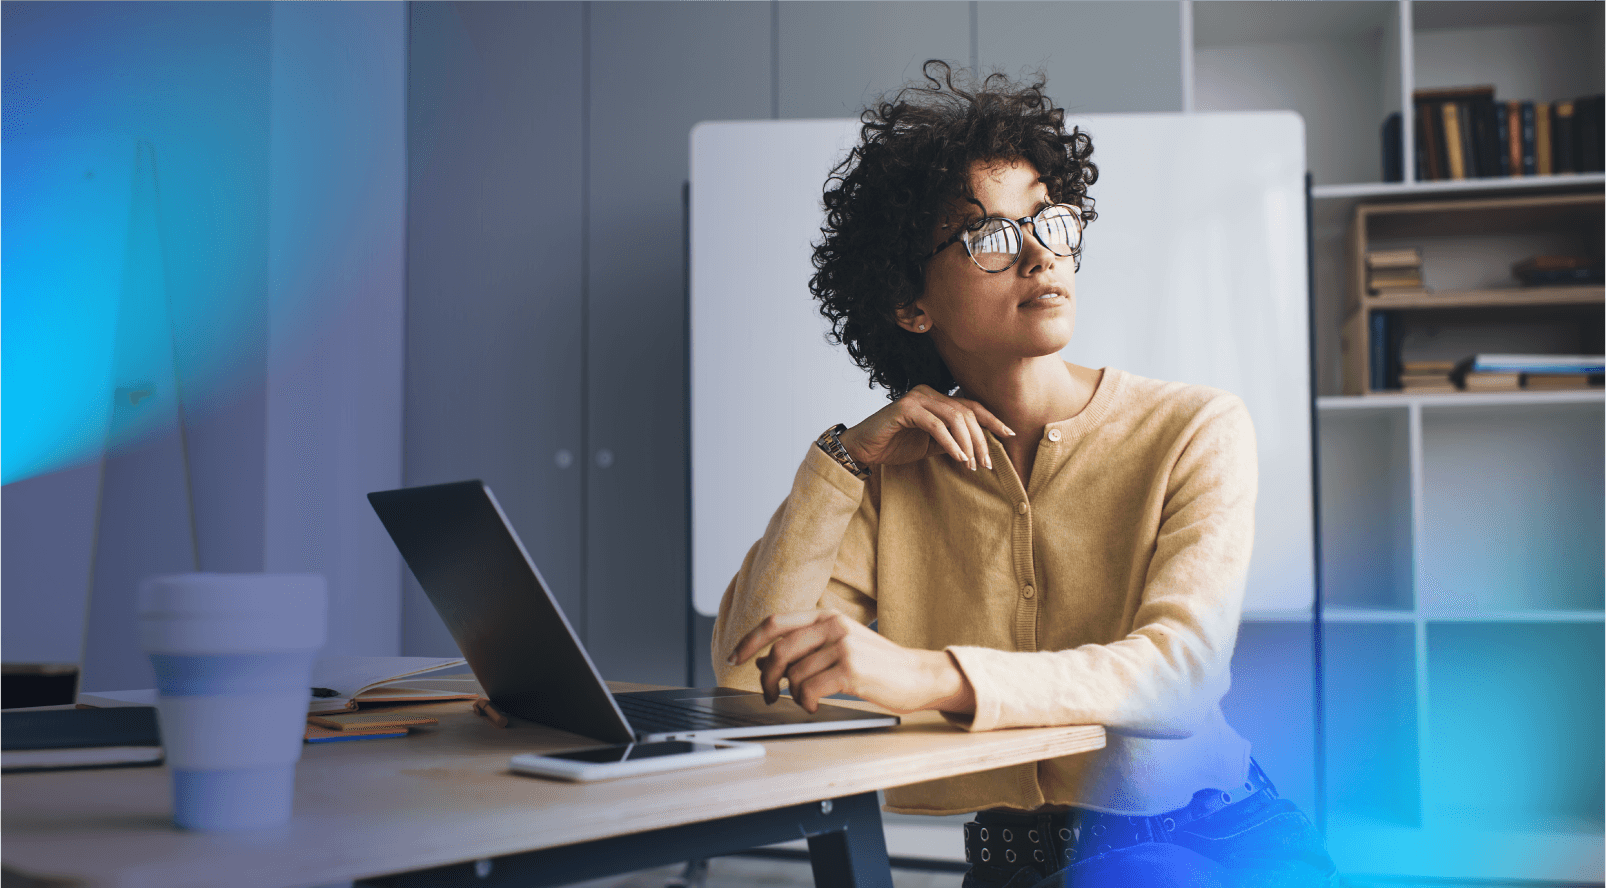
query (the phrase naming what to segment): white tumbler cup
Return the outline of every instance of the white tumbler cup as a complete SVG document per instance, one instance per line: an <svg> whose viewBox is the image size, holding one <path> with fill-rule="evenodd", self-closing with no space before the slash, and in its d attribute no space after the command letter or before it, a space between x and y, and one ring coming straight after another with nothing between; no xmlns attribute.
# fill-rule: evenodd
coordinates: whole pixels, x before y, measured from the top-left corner
<svg viewBox="0 0 1606 888"><path fill-rule="evenodd" d="M174 823L181 828L209 831L252 829L282 824L290 818L294 791L294 771L303 746L313 660L326 639L327 593L324 578L317 575L231 574L185 574L151 578L141 585L139 603L141 642L157 673L158 713L166 761L173 775Z"/></svg>

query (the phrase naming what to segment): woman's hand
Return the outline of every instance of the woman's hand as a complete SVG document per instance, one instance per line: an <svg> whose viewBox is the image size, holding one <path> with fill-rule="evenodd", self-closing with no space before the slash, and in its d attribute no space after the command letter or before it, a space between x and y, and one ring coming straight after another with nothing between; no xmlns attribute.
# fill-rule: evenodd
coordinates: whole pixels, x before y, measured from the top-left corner
<svg viewBox="0 0 1606 888"><path fill-rule="evenodd" d="M739 642L728 663L739 665L773 644L770 654L757 660L766 703L774 703L779 697L781 679L785 677L794 700L811 714L817 711L820 701L831 694L848 693L900 713L931 709L960 713L974 712L974 690L947 652L903 648L836 610L821 610L771 615Z"/></svg>
<svg viewBox="0 0 1606 888"><path fill-rule="evenodd" d="M983 431L985 427L1004 437L1012 437L1016 434L981 404L969 399L951 397L922 384L842 434L839 440L859 465L898 465L925 458L932 440L954 458L976 469L978 456L987 468L992 469L990 454Z"/></svg>

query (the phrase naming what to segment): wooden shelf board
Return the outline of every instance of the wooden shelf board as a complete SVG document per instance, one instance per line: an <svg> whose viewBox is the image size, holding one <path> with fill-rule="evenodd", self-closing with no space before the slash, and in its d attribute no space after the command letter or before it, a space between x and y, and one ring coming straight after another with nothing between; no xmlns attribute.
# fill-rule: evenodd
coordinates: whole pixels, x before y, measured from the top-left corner
<svg viewBox="0 0 1606 888"><path fill-rule="evenodd" d="M1377 197L1443 196L1506 191L1573 188L1581 186L1606 184L1606 173L1586 173L1579 174L1404 183L1392 182L1353 183L1313 186L1311 195L1316 199L1347 199Z"/></svg>
<svg viewBox="0 0 1606 888"><path fill-rule="evenodd" d="M1328 606L1323 609L1323 621L1328 622L1361 623L1411 623L1415 621L1415 615L1411 610L1376 608L1363 608L1339 606Z"/></svg>
<svg viewBox="0 0 1606 888"><path fill-rule="evenodd" d="M1319 411L1364 411L1403 410L1414 404L1432 408L1449 407L1526 406L1544 404L1600 404L1606 401L1606 393L1599 389L1572 391L1531 391L1474 393L1468 392L1411 395L1400 392L1384 392L1355 395L1321 396L1316 399Z"/></svg>
<svg viewBox="0 0 1606 888"><path fill-rule="evenodd" d="M1367 296L1362 305L1369 310L1400 310L1505 307L1533 307L1606 304L1606 285L1580 285L1578 286L1522 287L1466 291L1449 291L1403 296Z"/></svg>
<svg viewBox="0 0 1606 888"><path fill-rule="evenodd" d="M1537 610L1506 610L1474 612L1426 609L1422 612L1424 620L1431 623L1489 623L1500 622L1523 623L1606 623L1606 612L1585 610Z"/></svg>
<svg viewBox="0 0 1606 888"><path fill-rule="evenodd" d="M1242 615L1242 622L1271 623L1307 623L1313 620L1313 610L1309 608L1291 608L1277 609L1265 608L1263 609L1246 609Z"/></svg>

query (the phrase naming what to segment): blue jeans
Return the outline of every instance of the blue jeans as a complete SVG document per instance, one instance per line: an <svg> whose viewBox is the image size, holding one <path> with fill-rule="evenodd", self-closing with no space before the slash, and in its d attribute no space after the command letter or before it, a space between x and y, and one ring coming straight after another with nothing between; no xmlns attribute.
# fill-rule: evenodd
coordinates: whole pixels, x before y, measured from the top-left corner
<svg viewBox="0 0 1606 888"><path fill-rule="evenodd" d="M1014 815L982 811L967 829L967 852L973 865L964 878L963 888L1182 888L1325 888L1332 883L1336 869L1312 823L1293 803L1281 798L1255 762L1250 761L1254 792L1234 798L1219 789L1199 790L1187 807L1153 817L1124 817L1077 809L1056 815ZM982 834L992 841L983 855Z"/></svg>

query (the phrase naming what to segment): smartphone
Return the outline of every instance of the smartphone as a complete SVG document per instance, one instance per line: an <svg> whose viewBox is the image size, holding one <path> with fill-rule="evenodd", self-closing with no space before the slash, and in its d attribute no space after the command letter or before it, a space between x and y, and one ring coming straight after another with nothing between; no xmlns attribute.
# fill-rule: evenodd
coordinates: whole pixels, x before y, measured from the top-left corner
<svg viewBox="0 0 1606 888"><path fill-rule="evenodd" d="M578 782L589 782L759 758L766 752L759 744L725 741L695 741L671 740L665 741L588 747L538 754L523 754L511 757L510 768L518 773Z"/></svg>

